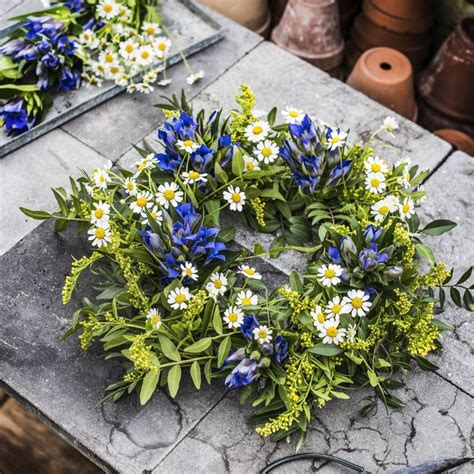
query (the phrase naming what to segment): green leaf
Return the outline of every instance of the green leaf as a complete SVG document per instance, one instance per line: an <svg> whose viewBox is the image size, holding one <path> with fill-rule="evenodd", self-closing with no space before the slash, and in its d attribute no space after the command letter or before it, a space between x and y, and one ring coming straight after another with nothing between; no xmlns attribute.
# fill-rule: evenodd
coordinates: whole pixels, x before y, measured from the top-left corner
<svg viewBox="0 0 474 474"><path fill-rule="evenodd" d="M230 336L228 336L222 340L219 346L218 350L217 367L219 368L222 366L230 351L231 345L231 341Z"/></svg>
<svg viewBox="0 0 474 474"><path fill-rule="evenodd" d="M369 369L368 371L367 369L367 373L369 380L370 384L372 387L376 387L378 384L378 377L375 372Z"/></svg>
<svg viewBox="0 0 474 474"><path fill-rule="evenodd" d="M343 349L334 344L330 344L318 343L313 346L307 349L309 352L320 355L327 356L335 356L343 352Z"/></svg>
<svg viewBox="0 0 474 474"><path fill-rule="evenodd" d="M437 236L450 231L457 225L454 221L446 220L440 219L442 220L437 220L433 221L424 227L421 231L423 233L434 236Z"/></svg>
<svg viewBox="0 0 474 474"><path fill-rule="evenodd" d="M240 176L243 172L245 168L245 162L239 147L235 147L233 156L232 161L232 173L236 176Z"/></svg>
<svg viewBox="0 0 474 474"><path fill-rule="evenodd" d="M302 292L304 288L300 278L296 271L292 271L291 275L290 276L290 285L291 289L300 292Z"/></svg>
<svg viewBox="0 0 474 474"><path fill-rule="evenodd" d="M208 349L212 342L212 340L209 336L205 338L201 339L189 346L184 349L184 352L196 353L200 353L203 352Z"/></svg>
<svg viewBox="0 0 474 474"><path fill-rule="evenodd" d="M157 386L159 378L159 370L150 370L145 376L143 380L140 392L140 404L142 405L146 404L153 394Z"/></svg>
<svg viewBox="0 0 474 474"><path fill-rule="evenodd" d="M466 271L465 271L461 277L459 279L456 284L459 285L460 285L465 282L469 279L472 273L473 267L471 267Z"/></svg>
<svg viewBox="0 0 474 474"><path fill-rule="evenodd" d="M220 314L219 307L216 305L214 309L213 319L212 320L214 329L219 335L223 334L223 330L222 321Z"/></svg>
<svg viewBox="0 0 474 474"><path fill-rule="evenodd" d="M336 391L332 391L331 394L333 396L336 398L341 399L350 399L350 396L345 393Z"/></svg>
<svg viewBox="0 0 474 474"><path fill-rule="evenodd" d="M436 264L435 263L435 260L433 252L429 247L423 244L419 243L417 243L416 245L415 243L416 251L416 252L419 257L420 258L424 259L432 265Z"/></svg>
<svg viewBox="0 0 474 474"><path fill-rule="evenodd" d="M209 359L206 363L204 367L204 373L206 380L209 385L211 384L212 365L212 359Z"/></svg>
<svg viewBox="0 0 474 474"><path fill-rule="evenodd" d="M414 356L415 360L417 364L422 370L429 371L435 371L439 369L439 367L429 361L425 358L420 356Z"/></svg>
<svg viewBox="0 0 474 474"><path fill-rule="evenodd" d="M158 337L160 343L161 349L164 355L169 359L177 362L181 361L181 356L174 343L166 336L160 333Z"/></svg>
<svg viewBox="0 0 474 474"><path fill-rule="evenodd" d="M446 323L437 319L433 319L432 321L433 325L434 325L443 331L453 331L454 329L454 327L453 326Z"/></svg>
<svg viewBox="0 0 474 474"><path fill-rule="evenodd" d="M31 210L26 208L20 207L20 211L24 213L25 215L34 219L40 220L44 220L52 218L56 217L55 216L47 212L38 210L39 211Z"/></svg>
<svg viewBox="0 0 474 474"><path fill-rule="evenodd" d="M192 365L191 364L190 373L191 377L196 388L199 390L201 386L201 369L199 364L198 361L194 361Z"/></svg>
<svg viewBox="0 0 474 474"><path fill-rule="evenodd" d="M363 359L362 358L355 355L354 354L346 353L346 357L353 361L355 364L360 365L363 361Z"/></svg>
<svg viewBox="0 0 474 474"><path fill-rule="evenodd" d="M172 398L176 398L175 397L178 391L181 379L182 373L182 371L180 365L174 365L169 372L167 380L169 393Z"/></svg>
<svg viewBox="0 0 474 474"><path fill-rule="evenodd" d="M450 296L452 300L458 307L462 307L462 304L460 292L456 288L452 287L450 289Z"/></svg>
<svg viewBox="0 0 474 474"><path fill-rule="evenodd" d="M270 111L267 116L267 120L271 126L272 125L273 125L275 121L277 112L277 108L275 107L273 107Z"/></svg>

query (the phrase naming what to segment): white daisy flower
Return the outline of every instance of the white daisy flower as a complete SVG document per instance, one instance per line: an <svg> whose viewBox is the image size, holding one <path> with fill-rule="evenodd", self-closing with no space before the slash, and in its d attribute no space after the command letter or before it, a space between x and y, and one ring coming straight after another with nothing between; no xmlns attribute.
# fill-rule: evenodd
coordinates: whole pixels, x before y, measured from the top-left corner
<svg viewBox="0 0 474 474"><path fill-rule="evenodd" d="M144 33L149 36L155 36L161 33L161 29L159 25L156 23L148 22L144 21L141 28L143 33Z"/></svg>
<svg viewBox="0 0 474 474"><path fill-rule="evenodd" d="M273 162L277 159L279 153L279 149L278 145L270 140L266 140L257 144L257 147L254 152L256 154L257 158L260 162L264 162L265 164L269 164Z"/></svg>
<svg viewBox="0 0 474 474"><path fill-rule="evenodd" d="M131 10L125 6L124 5L120 5L118 14L120 21L122 21L124 22L130 19L131 15ZM133 33L136 34L136 30L135 31L133 28ZM131 29L132 31L132 28L130 28Z"/></svg>
<svg viewBox="0 0 474 474"><path fill-rule="evenodd" d="M186 140L178 140L177 143L177 147L181 150L188 152L186 153L191 153L198 149L200 145L192 140L188 139Z"/></svg>
<svg viewBox="0 0 474 474"><path fill-rule="evenodd" d="M171 47L171 42L168 38L164 37L158 37L153 43L153 47L155 54L158 59L162 59L166 56L168 52Z"/></svg>
<svg viewBox="0 0 474 474"><path fill-rule="evenodd" d="M250 279L258 279L258 280L262 279L262 277L260 273L256 272L256 269L247 265L242 265L238 267L238 273L240 273L246 277Z"/></svg>
<svg viewBox="0 0 474 474"><path fill-rule="evenodd" d="M88 194L92 197L94 193L94 189L93 186L89 185L90 184L85 184L85 188Z"/></svg>
<svg viewBox="0 0 474 474"><path fill-rule="evenodd" d="M102 246L106 246L110 243L111 239L110 230L107 223L100 226L96 226L92 227L88 230L89 237L89 241L92 241L92 245L101 248Z"/></svg>
<svg viewBox="0 0 474 474"><path fill-rule="evenodd" d="M272 340L272 336L271 335L273 331L266 326L264 325L259 325L261 326L255 328L253 331L254 339L258 341L261 344L268 343Z"/></svg>
<svg viewBox="0 0 474 474"><path fill-rule="evenodd" d="M132 178L129 177L125 179L124 184L124 188L126 193L130 195L135 195L137 191L137 185L136 181Z"/></svg>
<svg viewBox="0 0 474 474"><path fill-rule="evenodd" d="M115 17L119 14L119 5L113 0L101 0L99 4L96 7L96 11L100 18L104 18L107 20L113 19Z"/></svg>
<svg viewBox="0 0 474 474"><path fill-rule="evenodd" d="M243 324L244 318L244 314L241 309L235 306L230 306L224 313L223 319L228 325L228 329L235 328L239 328Z"/></svg>
<svg viewBox="0 0 474 474"><path fill-rule="evenodd" d="M211 275L210 280L206 285L206 289L210 294L211 296L215 297L219 295L224 295L227 290L227 279L224 274L216 272Z"/></svg>
<svg viewBox="0 0 474 474"><path fill-rule="evenodd" d="M79 43L90 49L94 49L98 48L100 43L96 36L94 31L87 29L82 32L78 37Z"/></svg>
<svg viewBox="0 0 474 474"><path fill-rule="evenodd" d="M341 129L335 129L337 130L332 130L328 139L327 146L328 149L332 151L337 149L337 148L341 147L345 144L345 140L347 137L347 133L340 130Z"/></svg>
<svg viewBox="0 0 474 474"><path fill-rule="evenodd" d="M318 278L320 282L323 286L329 287L338 285L341 281L341 276L343 272L343 268L336 264L325 265L321 266L318 270Z"/></svg>
<svg viewBox="0 0 474 474"><path fill-rule="evenodd" d="M281 111L286 123L291 124L301 124L305 116L302 110L292 107L287 106L285 110Z"/></svg>
<svg viewBox="0 0 474 474"><path fill-rule="evenodd" d="M410 185L411 175L409 169L406 168L403 173L403 175L399 178L398 182L406 189L410 188L411 184Z"/></svg>
<svg viewBox="0 0 474 474"><path fill-rule="evenodd" d="M153 329L158 330L160 327L162 323L161 316L157 308L153 308L147 313L146 318L150 320Z"/></svg>
<svg viewBox="0 0 474 474"><path fill-rule="evenodd" d="M119 62L118 54L113 51L107 49L107 50L101 52L99 56L99 62L105 67L108 65L113 64Z"/></svg>
<svg viewBox="0 0 474 474"><path fill-rule="evenodd" d="M135 162L136 170L135 174L134 175L135 178L142 172L146 169L150 169L153 168L155 161L155 156L152 152L145 157L139 161Z"/></svg>
<svg viewBox="0 0 474 474"><path fill-rule="evenodd" d="M356 325L352 324L350 324L347 329L347 334L346 336L349 341L349 342L353 343L357 334L357 329Z"/></svg>
<svg viewBox="0 0 474 474"><path fill-rule="evenodd" d="M153 70L147 72L143 77L143 82L146 83L152 83L156 82L159 72L157 69L153 69Z"/></svg>
<svg viewBox="0 0 474 474"><path fill-rule="evenodd" d="M373 173L387 173L389 170L389 168L385 162L385 161L376 156L371 156L364 162L364 166L368 174Z"/></svg>
<svg viewBox="0 0 474 474"><path fill-rule="evenodd" d="M97 77L101 78L105 76L106 72L106 68L105 64L97 62L98 61L92 61L88 63L89 67L91 67L92 71Z"/></svg>
<svg viewBox="0 0 474 474"><path fill-rule="evenodd" d="M190 293L189 289L183 286L170 291L167 301L173 309L186 309L188 305L187 302L191 297L191 293Z"/></svg>
<svg viewBox="0 0 474 474"><path fill-rule="evenodd" d="M146 208L150 209L153 205L153 198L152 194L148 191L141 191L134 196L135 200L130 204L130 208L133 213L139 214L146 215L145 210Z"/></svg>
<svg viewBox="0 0 474 474"><path fill-rule="evenodd" d="M399 202L397 198L392 195L390 195L385 198L381 200L374 204L371 208L371 212L377 222L381 222L391 213L395 212L398 208Z"/></svg>
<svg viewBox="0 0 474 474"><path fill-rule="evenodd" d="M338 316L341 314L347 314L349 313L351 308L348 306L343 304L341 300L340 296L335 296L328 304L326 310L325 308L325 313L331 318Z"/></svg>
<svg viewBox="0 0 474 474"><path fill-rule="evenodd" d="M125 41L119 44L119 54L125 59L133 60L135 57L139 49L139 45L134 39L130 38Z"/></svg>
<svg viewBox="0 0 474 474"><path fill-rule="evenodd" d="M151 46L146 45L142 45L138 50L135 57L135 60L138 65L142 67L146 67L152 64L154 59L154 55Z"/></svg>
<svg viewBox="0 0 474 474"><path fill-rule="evenodd" d="M156 204L151 209L149 209L149 213L152 220L158 223L162 223L163 219L162 209L161 211ZM149 221L148 217L147 217L142 220L142 224L144 225L148 225ZM146 215L145 211L142 215Z"/></svg>
<svg viewBox="0 0 474 474"><path fill-rule="evenodd" d="M239 187L234 188L231 184L227 189L227 190L223 192L223 197L230 205L230 210L235 211L241 212L245 204L246 196L244 192L240 191Z"/></svg>
<svg viewBox="0 0 474 474"><path fill-rule="evenodd" d="M402 219L407 219L411 217L411 216L415 214L415 205L414 201L410 198L405 198L403 202L401 204L400 202L399 211L400 215Z"/></svg>
<svg viewBox="0 0 474 474"><path fill-rule="evenodd" d="M237 296L236 305L242 307L251 305L252 306L257 305L258 303L258 297L250 290L244 290L240 292L239 292Z"/></svg>
<svg viewBox="0 0 474 474"><path fill-rule="evenodd" d="M391 116L388 116L384 119L382 128L389 133L392 137L394 136L392 132L398 129L399 127L398 123L395 118Z"/></svg>
<svg viewBox="0 0 474 474"><path fill-rule="evenodd" d="M118 63L113 63L106 66L106 77L110 79L115 79L116 77L120 77L124 75L124 70L122 66Z"/></svg>
<svg viewBox="0 0 474 474"><path fill-rule="evenodd" d="M110 211L110 205L101 201L98 203L94 203L94 208L91 213L91 223L97 226L105 225L108 226L109 217Z"/></svg>
<svg viewBox="0 0 474 474"><path fill-rule="evenodd" d="M93 174L93 180L95 184L96 187L102 190L106 190L108 183L110 183L112 179L111 178L108 172L104 169L105 170L95 170Z"/></svg>
<svg viewBox="0 0 474 474"><path fill-rule="evenodd" d="M204 71L202 70L198 71L200 72L194 73L189 75L186 79L187 84L192 85L200 80L204 77Z"/></svg>
<svg viewBox="0 0 474 474"><path fill-rule="evenodd" d="M366 184L365 188L372 194L378 194L383 193L386 189L386 183L385 176L381 173L369 173L366 177Z"/></svg>
<svg viewBox="0 0 474 474"><path fill-rule="evenodd" d="M179 190L179 186L174 182L166 182L158 187L158 192L156 196L158 203L166 209L168 209L171 204L172 208L177 206L179 202L183 201L183 192Z"/></svg>
<svg viewBox="0 0 474 474"><path fill-rule="evenodd" d="M141 93L148 94L152 92L153 92L154 88L153 86L149 84L144 82L141 82L136 84L136 90Z"/></svg>
<svg viewBox="0 0 474 474"><path fill-rule="evenodd" d="M165 87L172 83L172 79L163 79L158 82L157 81L157 85L161 87Z"/></svg>
<svg viewBox="0 0 474 474"><path fill-rule="evenodd" d="M344 339L347 331L343 328L339 328L339 318L335 316L335 318L327 320L323 325L320 331L319 337L321 337L323 344L332 344L339 345Z"/></svg>
<svg viewBox="0 0 474 474"><path fill-rule="evenodd" d="M248 140L254 143L257 143L266 138L270 130L270 126L268 122L264 121L256 121L246 127L245 131L245 135Z"/></svg>
<svg viewBox="0 0 474 474"><path fill-rule="evenodd" d="M361 317L365 316L370 310L372 304L369 300L369 296L364 291L360 290L350 290L347 294L342 300L342 304L350 308L350 314L354 317L358 316Z"/></svg>
<svg viewBox="0 0 474 474"><path fill-rule="evenodd" d="M185 262L185 263L180 265L181 272L181 276L192 279L192 280L197 281L198 279L198 271L196 266L189 262Z"/></svg>
<svg viewBox="0 0 474 474"><path fill-rule="evenodd" d="M207 173L200 173L194 170L190 170L192 171L182 173L181 178L182 176L184 184L192 184L198 182L207 182Z"/></svg>
<svg viewBox="0 0 474 474"><path fill-rule="evenodd" d="M245 171L256 171L260 170L259 163L256 159L251 157L247 155L246 155L242 158L244 158L244 167Z"/></svg>
<svg viewBox="0 0 474 474"><path fill-rule="evenodd" d="M311 311L310 314L313 319L313 323L315 327L321 330L322 326L327 319L328 318L324 315L323 310L321 306L317 305L315 309L316 310Z"/></svg>

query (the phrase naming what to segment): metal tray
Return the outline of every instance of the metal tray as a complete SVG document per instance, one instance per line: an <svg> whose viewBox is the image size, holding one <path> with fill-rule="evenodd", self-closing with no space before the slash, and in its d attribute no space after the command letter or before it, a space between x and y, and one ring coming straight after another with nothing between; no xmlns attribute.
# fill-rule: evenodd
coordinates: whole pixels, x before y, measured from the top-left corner
<svg viewBox="0 0 474 474"><path fill-rule="evenodd" d="M73 118L108 100L124 91L125 87L117 86L112 81L107 81L100 87L82 87L78 90L65 94L61 93L55 96L53 105L42 122L28 131L16 137L9 137L0 129L0 158L46 133ZM186 58L200 51L222 39L224 33L221 25L190 0L164 0L162 4L162 12L165 23L173 39L173 43L179 45ZM167 65L168 67L178 63L182 60L178 51L168 58ZM177 49L175 45L173 52Z"/></svg>

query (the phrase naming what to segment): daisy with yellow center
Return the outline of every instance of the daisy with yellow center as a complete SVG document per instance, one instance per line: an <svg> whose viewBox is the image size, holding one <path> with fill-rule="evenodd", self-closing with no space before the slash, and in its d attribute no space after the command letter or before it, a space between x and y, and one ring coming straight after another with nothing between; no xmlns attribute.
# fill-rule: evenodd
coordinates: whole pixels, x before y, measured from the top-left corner
<svg viewBox="0 0 474 474"><path fill-rule="evenodd" d="M326 317L323 312L323 310L321 306L317 305L315 309L309 313L313 319L313 325L319 329L320 329L327 318Z"/></svg>
<svg viewBox="0 0 474 474"><path fill-rule="evenodd" d="M161 29L159 25L156 23L147 22L143 22L142 27L142 29L143 33L149 36L153 36L157 35L161 33Z"/></svg>
<svg viewBox="0 0 474 474"><path fill-rule="evenodd" d="M415 214L415 205L413 200L409 198L405 198L401 204L400 202L399 209L400 217L403 219L408 219L413 215Z"/></svg>
<svg viewBox="0 0 474 474"><path fill-rule="evenodd" d="M199 148L199 144L188 138L189 139L183 140L178 140L177 142L177 146L179 149L188 153L192 153L198 149Z"/></svg>
<svg viewBox="0 0 474 474"><path fill-rule="evenodd" d="M375 194L379 194L384 192L386 188L386 183L385 176L380 172L378 173L369 173L366 178L366 188L370 193Z"/></svg>
<svg viewBox="0 0 474 474"><path fill-rule="evenodd" d="M125 179L123 187L124 187L126 193L130 195L132 195L136 194L137 190L137 186L136 182L132 177L131 179L130 177Z"/></svg>
<svg viewBox="0 0 474 474"><path fill-rule="evenodd" d="M94 203L94 208L91 212L91 223L97 226L108 225L109 219L110 209L110 205L101 201L98 203Z"/></svg>
<svg viewBox="0 0 474 474"><path fill-rule="evenodd" d="M100 248L106 246L110 243L111 239L110 231L108 223L104 223L103 225L91 227L88 231L89 237L87 238L91 241L93 246Z"/></svg>
<svg viewBox="0 0 474 474"><path fill-rule="evenodd" d="M272 339L271 333L274 332L265 325L261 325L257 327L252 331L255 340L259 342L261 344L269 343Z"/></svg>
<svg viewBox="0 0 474 474"><path fill-rule="evenodd" d="M258 304L258 297L250 290L244 290L240 292L239 292L237 296L236 305L239 306L243 307L248 306L253 306Z"/></svg>
<svg viewBox="0 0 474 474"><path fill-rule="evenodd" d="M330 129L328 130L327 143L327 148L331 151L333 151L345 145L345 141L347 137L347 133L342 131L339 129L334 130Z"/></svg>
<svg viewBox="0 0 474 474"><path fill-rule="evenodd" d="M304 118L304 114L302 110L292 107L287 106L286 109L281 112L284 118L286 123L291 124L301 124Z"/></svg>
<svg viewBox="0 0 474 474"><path fill-rule="evenodd" d="M247 155L246 155L242 158L244 158L244 170L247 171L257 171L261 169L259 166L259 162L255 159Z"/></svg>
<svg viewBox="0 0 474 474"><path fill-rule="evenodd" d="M171 42L168 38L164 37L159 37L153 42L153 46L154 52L155 54L158 59L164 59L168 52L171 47Z"/></svg>
<svg viewBox="0 0 474 474"><path fill-rule="evenodd" d="M145 209L153 207L153 198L152 194L148 191L143 191L138 193L134 196L135 200L130 204L130 208L133 213L140 214L143 216L146 216Z"/></svg>
<svg viewBox="0 0 474 474"><path fill-rule="evenodd" d="M162 223L163 219L163 215L162 210L158 209L158 205L154 205L151 209L148 209L148 212L152 221L158 223ZM146 226L147 225L149 224L149 219L147 216L146 218L142 220L142 224ZM145 214L146 216L146 211Z"/></svg>
<svg viewBox="0 0 474 474"><path fill-rule="evenodd" d="M158 203L166 209L168 209L170 206L175 207L183 200L184 196L183 192L179 190L179 186L174 182L166 182L158 187L158 192L156 196Z"/></svg>
<svg viewBox="0 0 474 474"><path fill-rule="evenodd" d="M258 160L267 164L273 163L277 158L279 153L279 149L278 145L270 140L265 140L265 141L258 143L257 147L254 152Z"/></svg>
<svg viewBox="0 0 474 474"><path fill-rule="evenodd" d="M119 12L119 4L112 0L103 0L97 5L96 10L98 16L107 20L110 20L117 16Z"/></svg>
<svg viewBox="0 0 474 474"><path fill-rule="evenodd" d="M187 303L191 296L188 288L184 287L180 287L170 291L167 301L169 305L174 309L186 309L188 305Z"/></svg>
<svg viewBox="0 0 474 474"><path fill-rule="evenodd" d="M246 278L253 279L261 280L262 279L262 275L256 271L256 269L247 265L242 265L238 267L238 273L240 273L246 277Z"/></svg>
<svg viewBox="0 0 474 474"><path fill-rule="evenodd" d="M88 29L89 30L84 30L79 36L79 43L85 46L89 49L96 49L99 45L99 41L96 36L94 32L92 30Z"/></svg>
<svg viewBox="0 0 474 474"><path fill-rule="evenodd" d="M191 279L195 281L199 280L198 279L198 271L196 267L192 263L188 262L185 263L180 265L181 272L181 276L187 279Z"/></svg>
<svg viewBox="0 0 474 474"><path fill-rule="evenodd" d="M354 317L358 316L361 317L365 316L370 310L372 304L369 300L369 295L361 290L352 290L348 292L347 296L343 298L342 305L349 307L350 314Z"/></svg>
<svg viewBox="0 0 474 474"><path fill-rule="evenodd" d="M241 191L239 187L234 188L231 184L223 194L223 198L230 204L230 210L235 211L241 212L243 209L244 204L245 206L246 197L245 192Z"/></svg>
<svg viewBox="0 0 474 474"><path fill-rule="evenodd" d="M210 280L206 285L206 289L209 293L215 300L218 295L224 295L227 290L227 279L223 273L216 272L211 275Z"/></svg>
<svg viewBox="0 0 474 474"><path fill-rule="evenodd" d="M398 199L394 196L390 195L374 204L371 208L371 212L377 222L383 222L389 214L394 212L398 209L399 203Z"/></svg>
<svg viewBox="0 0 474 474"><path fill-rule="evenodd" d="M120 44L119 50L119 54L125 59L133 60L139 48L139 44L134 41L134 40L130 38L125 41L121 43Z"/></svg>
<svg viewBox="0 0 474 474"><path fill-rule="evenodd" d="M340 296L335 296L328 304L326 310L325 308L325 313L331 318L338 316L342 314L348 314L350 310L350 307L349 307L342 302Z"/></svg>
<svg viewBox="0 0 474 474"><path fill-rule="evenodd" d="M320 282L323 286L329 287L338 285L341 281L341 276L343 272L343 268L336 264L330 264L328 265L322 265L318 270L318 278Z"/></svg>
<svg viewBox="0 0 474 474"><path fill-rule="evenodd" d="M187 84L192 85L197 82L204 78L204 71L202 70L198 71L200 72L190 74L186 79Z"/></svg>
<svg viewBox="0 0 474 474"><path fill-rule="evenodd" d="M364 165L365 169L368 174L373 173L381 173L386 174L389 170L388 166L387 165L383 160L376 156L370 156L364 163Z"/></svg>
<svg viewBox="0 0 474 474"><path fill-rule="evenodd" d="M253 143L258 143L266 138L270 130L270 126L268 122L264 121L256 121L246 127L245 131L245 135L248 140Z"/></svg>
<svg viewBox="0 0 474 474"><path fill-rule="evenodd" d="M206 182L207 180L207 173L199 173L198 171L192 170L191 171L182 173L181 178L182 176L184 184L191 184L199 182Z"/></svg>
<svg viewBox="0 0 474 474"><path fill-rule="evenodd" d="M106 190L107 186L112 180L108 172L104 169L105 170L96 170L93 174L93 180L96 187L102 190Z"/></svg>
<svg viewBox="0 0 474 474"><path fill-rule="evenodd" d="M157 308L153 308L147 313L146 317L150 322L153 329L157 330L161 327L162 321L161 316Z"/></svg>
<svg viewBox="0 0 474 474"><path fill-rule="evenodd" d="M388 133L393 137L394 136L392 132L397 129L400 127L399 126L395 118L391 116L387 116L384 120L382 127L383 131L384 130Z"/></svg>
<svg viewBox="0 0 474 474"><path fill-rule="evenodd" d="M320 328L320 332L319 336L322 340L323 344L333 344L338 345L344 340L346 333L345 329L339 327L339 317L337 316L330 319L323 323L322 327Z"/></svg>
<svg viewBox="0 0 474 474"><path fill-rule="evenodd" d="M134 176L134 178L138 177L144 170L153 168L155 164L155 155L154 153L150 153L141 160L135 162L136 170Z"/></svg>
<svg viewBox="0 0 474 474"><path fill-rule="evenodd" d="M229 329L235 328L239 328L243 324L244 318L244 314L241 309L235 306L230 306L224 313L223 319L227 324Z"/></svg>
<svg viewBox="0 0 474 474"><path fill-rule="evenodd" d="M142 67L146 67L152 64L154 60L154 56L153 51L151 47L147 45L142 45L138 50L135 57L135 60L138 65Z"/></svg>

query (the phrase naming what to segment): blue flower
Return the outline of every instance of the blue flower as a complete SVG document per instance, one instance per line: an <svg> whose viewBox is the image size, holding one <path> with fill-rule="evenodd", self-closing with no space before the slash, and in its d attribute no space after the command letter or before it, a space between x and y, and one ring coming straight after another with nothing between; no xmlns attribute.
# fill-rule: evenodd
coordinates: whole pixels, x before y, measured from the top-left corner
<svg viewBox="0 0 474 474"><path fill-rule="evenodd" d="M350 170L352 165L352 161L343 159L332 169L328 178L325 184L330 187L335 187L339 185L344 177Z"/></svg>
<svg viewBox="0 0 474 474"><path fill-rule="evenodd" d="M364 233L364 238L367 243L374 243L380 236L382 232L382 228L370 224L365 228Z"/></svg>
<svg viewBox="0 0 474 474"><path fill-rule="evenodd" d="M316 131L314 124L308 115L305 116L301 124L290 124L289 127L290 132L293 138L296 138L303 146L308 151L313 145L313 147L319 143L318 137Z"/></svg>
<svg viewBox="0 0 474 474"><path fill-rule="evenodd" d="M201 145L198 149L191 154L190 161L191 165L193 169L202 173L208 172L209 173L213 173L214 154L216 153L216 150L208 147L205 145Z"/></svg>
<svg viewBox="0 0 474 474"><path fill-rule="evenodd" d="M77 48L77 43L78 42L69 40L66 36L62 36L58 41L57 43L57 47L60 52L67 55L71 55Z"/></svg>
<svg viewBox="0 0 474 474"><path fill-rule="evenodd" d="M337 247L330 246L327 251L328 255L332 262L339 265L343 264L343 262L341 254L339 250L339 249L338 250Z"/></svg>
<svg viewBox="0 0 474 474"><path fill-rule="evenodd" d="M258 321L254 315L250 316L246 316L244 317L244 321L240 328L240 330L246 339L250 341L253 340L253 336L252 332L255 328L259 326L259 322Z"/></svg>
<svg viewBox="0 0 474 474"><path fill-rule="evenodd" d="M182 163L182 159L181 155L170 150L166 150L165 153L160 153L156 154L157 165L161 170L165 171L176 172Z"/></svg>
<svg viewBox="0 0 474 474"><path fill-rule="evenodd" d="M45 36L55 41L63 33L64 27L64 23L61 21L47 16L39 17L35 17L32 16L28 17L28 21L21 26L26 30L25 37L27 39L32 40Z"/></svg>
<svg viewBox="0 0 474 474"><path fill-rule="evenodd" d="M280 335L275 338L274 345L274 353L276 361L280 364L287 358L288 352L288 342L285 340L283 336Z"/></svg>
<svg viewBox="0 0 474 474"><path fill-rule="evenodd" d="M80 87L80 83L81 77L79 72L75 72L68 67L69 66L64 66L61 71L58 86L58 91L63 91L68 92L74 89L78 89Z"/></svg>
<svg viewBox="0 0 474 474"><path fill-rule="evenodd" d="M388 253L383 252L379 252L376 244L371 242L369 250L368 248L360 252L359 257L359 264L362 269L367 272L371 272L375 270L379 264L383 264L387 261L389 257Z"/></svg>
<svg viewBox="0 0 474 474"><path fill-rule="evenodd" d="M259 377L260 373L259 372L258 361L254 359L250 358L245 358L237 365L225 379L225 385L228 390L239 387L246 386Z"/></svg>
<svg viewBox="0 0 474 474"><path fill-rule="evenodd" d="M60 63L60 60L58 56L50 52L46 53L41 59L41 61L45 66L49 68L53 68L57 67Z"/></svg>
<svg viewBox="0 0 474 474"><path fill-rule="evenodd" d="M9 100L0 107L0 116L4 121L4 126L8 136L18 135L32 128L35 122L35 117L29 116L26 102L22 97Z"/></svg>
<svg viewBox="0 0 474 474"><path fill-rule="evenodd" d="M85 0L68 0L64 2L64 6L65 6L73 13L83 13L86 9Z"/></svg>

